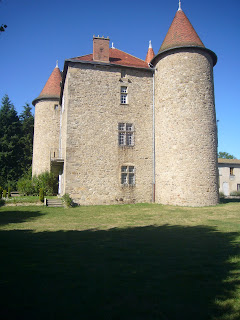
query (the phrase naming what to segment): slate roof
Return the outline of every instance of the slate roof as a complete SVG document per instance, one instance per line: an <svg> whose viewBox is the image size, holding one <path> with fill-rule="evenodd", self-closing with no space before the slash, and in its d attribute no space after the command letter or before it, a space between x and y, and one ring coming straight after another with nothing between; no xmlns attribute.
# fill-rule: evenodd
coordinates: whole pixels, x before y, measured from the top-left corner
<svg viewBox="0 0 240 320"><path fill-rule="evenodd" d="M114 48L110 48L109 51L109 63L112 64L124 66L142 68L149 68L148 64L147 62L140 59L122 51L118 49ZM93 54L90 54L86 55L77 57L70 59L73 61L88 61L93 62Z"/></svg>

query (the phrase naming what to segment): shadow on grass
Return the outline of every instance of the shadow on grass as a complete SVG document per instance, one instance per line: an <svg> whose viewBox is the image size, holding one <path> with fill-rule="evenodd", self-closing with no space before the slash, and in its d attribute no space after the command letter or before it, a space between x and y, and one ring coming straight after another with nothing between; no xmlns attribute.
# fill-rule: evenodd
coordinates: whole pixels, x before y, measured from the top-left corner
<svg viewBox="0 0 240 320"><path fill-rule="evenodd" d="M177 320L181 319L190 320L220 319L228 313L234 320L240 319L229 306L227 310L220 310L215 304L215 298L230 298L236 287L236 282L227 283L223 282L234 268L234 264L228 262L229 256L236 255L236 248L233 243L237 235L233 233L221 233L212 228L203 226L195 227L171 226L166 225L157 227L153 226L122 229L113 229L106 231L93 230L81 231L67 231L35 233L28 231L0 231L1 258L0 273L2 277L1 286L1 309L2 319L95 319L153 320L160 319Z"/></svg>
<svg viewBox="0 0 240 320"><path fill-rule="evenodd" d="M1 211L0 214L0 226L16 223L23 223L33 219L35 219L42 215L44 215L38 211L35 210L31 212L29 209L25 211L23 210L19 211L21 210L12 211L14 210L8 211Z"/></svg>
<svg viewBox="0 0 240 320"><path fill-rule="evenodd" d="M220 198L220 204L235 203L233 202L239 203L240 202L240 198Z"/></svg>

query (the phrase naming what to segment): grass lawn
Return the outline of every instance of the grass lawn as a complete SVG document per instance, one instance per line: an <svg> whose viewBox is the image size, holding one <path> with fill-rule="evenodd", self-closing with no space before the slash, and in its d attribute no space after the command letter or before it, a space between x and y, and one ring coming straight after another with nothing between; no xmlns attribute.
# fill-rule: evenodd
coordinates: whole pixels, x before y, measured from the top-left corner
<svg viewBox="0 0 240 320"><path fill-rule="evenodd" d="M184 208L151 204L108 206L85 206L68 209L30 206L22 207L0 207L0 233L1 261L0 265L1 319L49 319L164 320L240 320L240 202L227 202L216 207L196 208Z"/></svg>

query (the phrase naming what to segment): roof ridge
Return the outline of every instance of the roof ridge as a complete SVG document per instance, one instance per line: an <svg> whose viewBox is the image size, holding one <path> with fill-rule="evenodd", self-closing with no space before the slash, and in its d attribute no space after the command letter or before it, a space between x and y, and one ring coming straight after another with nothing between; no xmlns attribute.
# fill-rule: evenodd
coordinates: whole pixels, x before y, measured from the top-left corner
<svg viewBox="0 0 240 320"><path fill-rule="evenodd" d="M137 59L143 61L141 62L145 62L146 61L142 59L137 57L122 50L115 48L114 49L112 48L109 49L121 51L122 52Z"/></svg>

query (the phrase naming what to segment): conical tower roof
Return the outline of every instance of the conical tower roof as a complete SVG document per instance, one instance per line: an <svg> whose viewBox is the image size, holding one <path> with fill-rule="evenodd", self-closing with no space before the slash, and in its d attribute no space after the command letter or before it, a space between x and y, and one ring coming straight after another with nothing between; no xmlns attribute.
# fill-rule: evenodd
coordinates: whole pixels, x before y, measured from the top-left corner
<svg viewBox="0 0 240 320"><path fill-rule="evenodd" d="M217 61L217 57L214 52L206 48L193 27L191 23L185 14L182 10L179 4L179 8L166 35L166 36L159 50L157 55L152 59L151 63L154 64L156 63L158 57L164 52L178 48L187 48L191 47L206 51L210 54L213 60L213 65L215 65Z"/></svg>
<svg viewBox="0 0 240 320"><path fill-rule="evenodd" d="M58 100L60 97L60 93L61 89L60 84L62 80L62 78L60 70L57 64L56 66L52 72L43 89L40 94L37 98L33 100L32 104L35 105L38 100L43 99L54 99Z"/></svg>
<svg viewBox="0 0 240 320"><path fill-rule="evenodd" d="M154 58L155 54L152 47L151 41L149 41L149 46L145 61L148 63L150 63L150 61Z"/></svg>
<svg viewBox="0 0 240 320"><path fill-rule="evenodd" d="M159 53L168 49L173 48L187 46L194 46L205 47L203 43L196 32L191 23L188 19L184 12L180 9L181 10L178 10L174 18L165 38L160 48Z"/></svg>

